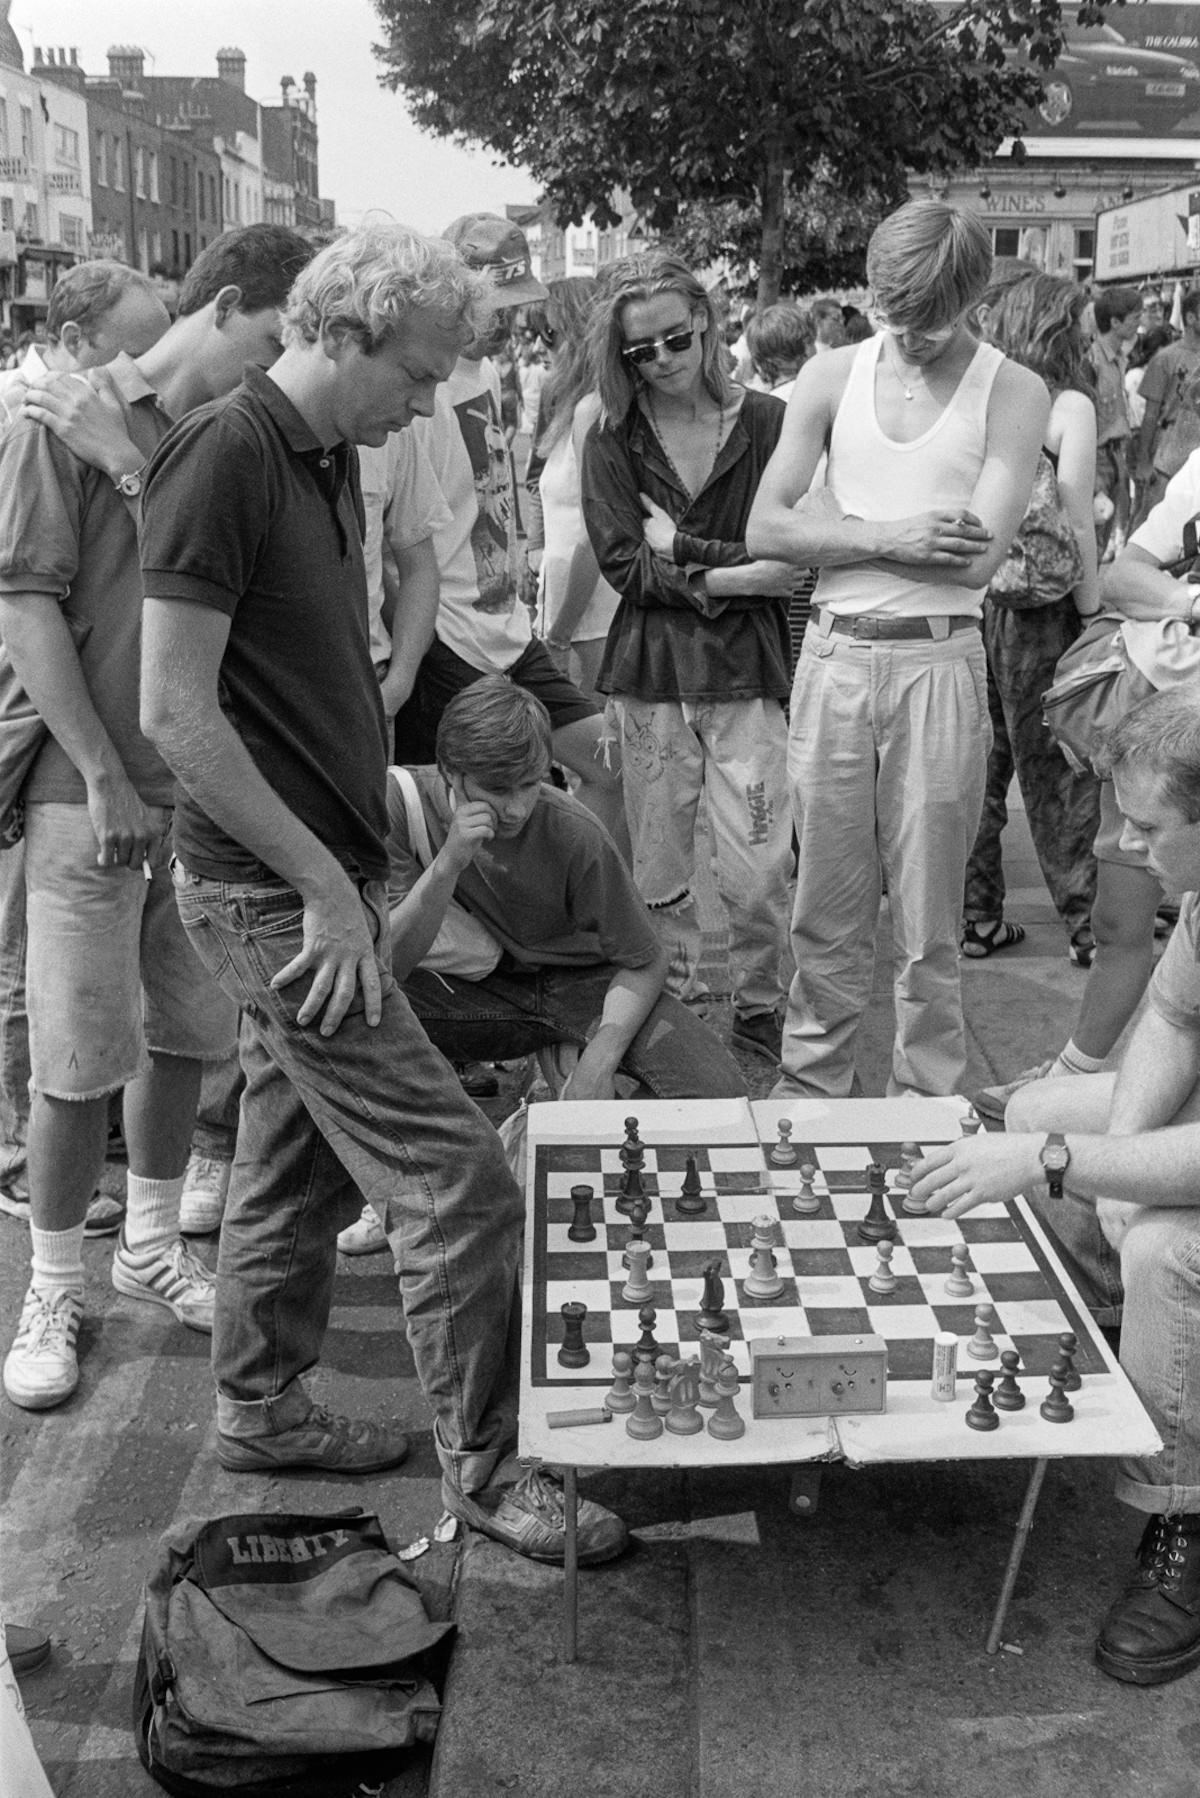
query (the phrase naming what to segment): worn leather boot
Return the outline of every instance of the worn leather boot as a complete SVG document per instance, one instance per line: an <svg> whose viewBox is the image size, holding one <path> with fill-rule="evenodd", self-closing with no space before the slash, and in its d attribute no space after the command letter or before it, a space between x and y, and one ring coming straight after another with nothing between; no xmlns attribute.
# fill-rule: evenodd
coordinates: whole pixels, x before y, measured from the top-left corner
<svg viewBox="0 0 1200 1798"><path fill-rule="evenodd" d="M1140 1544L1136 1569L1124 1593L1107 1615L1096 1644L1096 1661L1103 1671L1120 1680L1146 1685L1168 1682L1200 1664L1200 1513L1151 1516Z"/></svg>

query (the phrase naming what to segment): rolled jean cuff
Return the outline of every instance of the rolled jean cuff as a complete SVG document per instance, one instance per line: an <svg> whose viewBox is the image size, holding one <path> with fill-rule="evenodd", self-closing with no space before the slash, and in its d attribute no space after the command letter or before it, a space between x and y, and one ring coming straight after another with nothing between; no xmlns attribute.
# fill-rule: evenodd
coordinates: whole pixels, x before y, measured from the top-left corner
<svg viewBox="0 0 1200 1798"><path fill-rule="evenodd" d="M1200 1514L1200 1486L1181 1484L1152 1484L1137 1476L1141 1470L1139 1463L1120 1463L1114 1487L1114 1497L1139 1512L1158 1515Z"/></svg>
<svg viewBox="0 0 1200 1798"><path fill-rule="evenodd" d="M512 1444L477 1449L455 1450L446 1447L441 1438L438 1422L435 1418L432 1430L434 1445L442 1472L443 1501L455 1492L468 1496L475 1495L485 1490L491 1483L498 1467L511 1454Z"/></svg>
<svg viewBox="0 0 1200 1798"><path fill-rule="evenodd" d="M281 1394L257 1400L243 1401L234 1399L219 1391L217 1395L217 1423L220 1434L240 1439L252 1439L277 1434L302 1424L312 1410L312 1400L302 1380L293 1380Z"/></svg>

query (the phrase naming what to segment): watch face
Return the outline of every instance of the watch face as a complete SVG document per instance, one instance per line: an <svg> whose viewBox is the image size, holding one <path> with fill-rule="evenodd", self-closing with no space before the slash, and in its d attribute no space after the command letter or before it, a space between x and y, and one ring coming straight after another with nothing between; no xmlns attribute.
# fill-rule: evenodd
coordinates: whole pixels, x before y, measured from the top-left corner
<svg viewBox="0 0 1200 1798"><path fill-rule="evenodd" d="M1060 1174L1064 1172L1069 1164L1069 1155L1065 1145L1053 1144L1045 1146L1039 1155L1043 1166L1047 1171Z"/></svg>

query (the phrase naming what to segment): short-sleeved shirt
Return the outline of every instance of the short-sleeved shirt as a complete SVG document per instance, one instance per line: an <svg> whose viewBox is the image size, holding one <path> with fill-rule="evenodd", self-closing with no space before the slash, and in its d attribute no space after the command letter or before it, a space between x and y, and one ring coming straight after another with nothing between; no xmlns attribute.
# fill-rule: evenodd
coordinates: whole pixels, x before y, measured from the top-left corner
<svg viewBox="0 0 1200 1798"><path fill-rule="evenodd" d="M433 416L415 420L410 428L427 453L451 513L451 521L434 533L441 588L435 634L448 648L481 673L506 672L527 648L532 636L531 616L520 595L516 506L511 457L502 422L499 377L492 361L461 358L447 381L437 389Z"/></svg>
<svg viewBox="0 0 1200 1798"><path fill-rule="evenodd" d="M71 630L89 697L129 780L145 804L171 805L175 783L163 760L139 728L139 694L142 595L136 523L132 511L107 474L80 461L44 426L20 417L0 437L0 593L46 593L58 601ZM121 354L107 369L128 411L131 435L146 452L171 429L171 420L131 359ZM82 775L53 735L40 750L22 794L26 802L87 803L87 787Z"/></svg>
<svg viewBox="0 0 1200 1798"><path fill-rule="evenodd" d="M1124 381L1125 359L1120 351L1111 347L1098 336L1091 345L1090 357L1096 379L1097 445L1128 439L1130 426Z"/></svg>
<svg viewBox="0 0 1200 1798"><path fill-rule="evenodd" d="M377 666L389 662L392 642L381 615L384 601L383 568L388 546L406 549L426 540L453 520L425 450L410 429L390 434L382 447L359 447L360 478L365 518L364 555L368 594L372 657Z"/></svg>
<svg viewBox="0 0 1200 1798"><path fill-rule="evenodd" d="M1161 499L1129 538L1129 544L1142 550L1162 566L1178 561L1184 554L1183 537L1185 524L1200 512L1200 449L1192 454L1169 482Z"/></svg>
<svg viewBox="0 0 1200 1798"><path fill-rule="evenodd" d="M146 596L213 607L231 620L220 672L218 701L260 771L281 799L353 876L376 879L386 873L386 734L378 682L370 656L357 456L349 444L325 448L270 376L250 366L243 385L225 399L198 408L171 432L149 467L143 501L142 568ZM229 836L183 791L175 817L177 851L189 870L213 879L264 880L277 874Z"/></svg>
<svg viewBox="0 0 1200 1798"><path fill-rule="evenodd" d="M1140 391L1143 402L1156 404L1159 409L1158 428L1153 447L1153 462L1156 469L1169 477L1178 471L1191 453L1200 445L1200 419L1187 397L1200 371L1200 352L1183 341L1166 347L1153 356L1145 371Z"/></svg>
<svg viewBox="0 0 1200 1798"><path fill-rule="evenodd" d="M483 847L455 884L455 899L487 926L517 967L530 970L548 966L585 967L606 964L634 969L650 965L659 952L659 938L649 914L610 838L592 814L568 795L546 785L522 830L513 838L497 838ZM393 779L386 782L389 823L389 905L396 906L415 885L423 870L412 847L404 801ZM451 820L444 781L436 767L412 767L434 855L446 842Z"/></svg>
<svg viewBox="0 0 1200 1798"><path fill-rule="evenodd" d="M1200 1033L1200 895L1194 892L1185 895L1181 903L1179 919L1151 980L1148 992L1149 1006L1168 1022L1183 1030Z"/></svg>

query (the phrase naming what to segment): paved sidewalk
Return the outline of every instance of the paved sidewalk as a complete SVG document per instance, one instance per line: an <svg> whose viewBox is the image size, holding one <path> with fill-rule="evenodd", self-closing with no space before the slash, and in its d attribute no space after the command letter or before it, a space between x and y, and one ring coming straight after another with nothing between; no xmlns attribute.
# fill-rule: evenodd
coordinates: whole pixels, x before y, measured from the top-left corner
<svg viewBox="0 0 1200 1798"><path fill-rule="evenodd" d="M999 1655L982 1647L1025 1485L1026 1468L921 1465L860 1472L830 1467L815 1516L799 1521L788 1512L789 1476L783 1468L595 1476L587 1490L620 1509L636 1535L631 1556L581 1576L579 1663L561 1664L561 1574L529 1565L480 1538L430 1551L413 1565L435 1606L448 1604L453 1578L459 1631L439 1746L388 1787L389 1798L489 1798L506 1791L534 1798L1013 1798L1198 1798L1200 1675L1146 1693L1111 1682L1091 1665L1091 1641L1139 1534L1139 1520L1112 1502L1105 1468L1070 1458L1051 1466ZM23 1685L36 1740L59 1798L145 1798L157 1790L137 1765L127 1724L142 1578L158 1535L177 1516L247 1509L375 1508L395 1546L430 1533L439 1513L437 1472L385 1255L342 1264L317 1391L337 1411L376 1417L398 1412L414 1431L413 1459L396 1473L360 1480L243 1477L222 1472L215 1461L206 1342L159 1310L117 1297L108 1281L112 1242L88 1243L81 1391L57 1413L24 1413L0 1398L0 1594L13 1621L38 1621L54 1635L53 1660ZM1070 966L1017 813L1007 850L1011 916L1030 931L1021 947L964 967L973 1084L1008 1075L1057 1047L1069 1029L1085 975ZM25 1227L0 1216L0 1347L8 1348L27 1278ZM882 970L859 1058L867 1091L882 1091L890 1039L888 979ZM771 1084L766 1064L745 1061L758 1092ZM710 906L714 968L721 966L719 924Z"/></svg>

